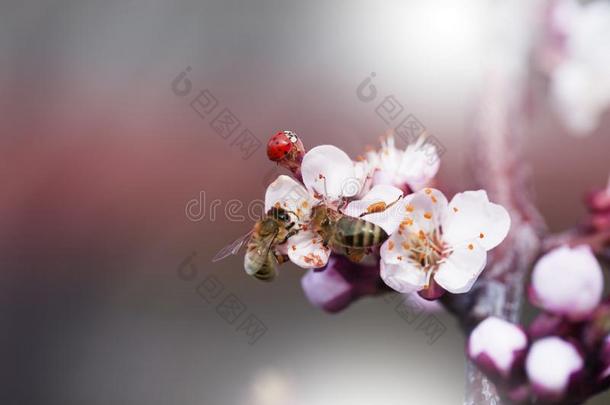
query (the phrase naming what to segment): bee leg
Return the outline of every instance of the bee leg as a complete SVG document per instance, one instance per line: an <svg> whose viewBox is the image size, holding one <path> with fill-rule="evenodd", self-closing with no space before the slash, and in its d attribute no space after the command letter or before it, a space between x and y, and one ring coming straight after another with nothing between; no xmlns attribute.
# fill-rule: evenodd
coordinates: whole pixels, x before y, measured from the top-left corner
<svg viewBox="0 0 610 405"><path fill-rule="evenodd" d="M362 261L366 253L365 249L361 248L345 248L345 253L349 260L355 263L358 263Z"/></svg>
<svg viewBox="0 0 610 405"><path fill-rule="evenodd" d="M284 263L289 260L289 259L288 255L278 254L280 253L274 253L275 258L280 265Z"/></svg>

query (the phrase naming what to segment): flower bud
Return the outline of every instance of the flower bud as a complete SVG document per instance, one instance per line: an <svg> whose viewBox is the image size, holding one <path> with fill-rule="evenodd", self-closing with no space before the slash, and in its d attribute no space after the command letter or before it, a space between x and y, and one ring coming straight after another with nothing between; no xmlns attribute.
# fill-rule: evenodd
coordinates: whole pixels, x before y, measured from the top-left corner
<svg viewBox="0 0 610 405"><path fill-rule="evenodd" d="M499 378L508 379L522 362L527 346L527 337L521 328L505 320L495 317L488 317L478 325L472 332L469 337L467 345L467 351L468 355L477 365L480 368L492 378Z"/></svg>
<svg viewBox="0 0 610 405"><path fill-rule="evenodd" d="M586 196L585 201L590 211L597 212L606 212L610 211L610 189L607 188L603 189L596 189L592 191Z"/></svg>
<svg viewBox="0 0 610 405"><path fill-rule="evenodd" d="M377 266L371 266L356 264L350 261L344 256L331 255L326 267L322 269L312 269L301 279L301 284L306 296L312 304L328 312L337 312L342 310L355 300L363 296L377 294L388 290L379 275L379 270Z"/></svg>
<svg viewBox="0 0 610 405"><path fill-rule="evenodd" d="M568 391L573 382L583 369L584 363L582 356L572 344L558 337L552 336L534 342L527 356L525 365L527 375L529 379L533 390L541 399L549 401L557 401L563 399Z"/></svg>
<svg viewBox="0 0 610 405"><path fill-rule="evenodd" d="M596 307L600 303L603 287L603 277L601 268L590 248L584 245L573 248L563 246L555 249L543 256L536 264L533 271L530 292L530 300L539 307L554 314L565 316L571 320L576 321L586 318Z"/></svg>

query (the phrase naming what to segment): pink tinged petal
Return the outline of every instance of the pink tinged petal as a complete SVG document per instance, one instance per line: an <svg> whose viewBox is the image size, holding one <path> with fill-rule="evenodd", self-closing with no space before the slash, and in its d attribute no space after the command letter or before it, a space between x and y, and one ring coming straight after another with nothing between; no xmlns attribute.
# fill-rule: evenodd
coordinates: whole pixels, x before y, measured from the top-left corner
<svg viewBox="0 0 610 405"><path fill-rule="evenodd" d="M356 170L354 163L345 152L335 146L327 145L322 145L314 148L305 154L302 163L301 169L304 183L307 189L313 194L322 195L333 202L341 197L351 197L357 195L360 191L363 185L364 179L360 170Z"/></svg>
<svg viewBox="0 0 610 405"><path fill-rule="evenodd" d="M438 190L430 188L426 188L405 197L402 202L404 219L413 220L413 225L406 229L411 232L418 232L420 229L427 233L437 228L442 224L447 213L447 209L448 203L446 197Z"/></svg>
<svg viewBox="0 0 610 405"><path fill-rule="evenodd" d="M440 266L434 276L435 281L442 287L448 291L455 294L468 292L486 265L487 254L484 248L475 243L469 243L454 247L454 250Z"/></svg>
<svg viewBox="0 0 610 405"><path fill-rule="evenodd" d="M374 187L360 200L350 202L344 211L344 214L355 217L359 217L363 214L365 214L362 218L383 228L389 234L395 231L398 227L402 219L402 212L399 200L403 193L400 189L387 185L379 185ZM388 208L381 212L375 213L367 213L369 208L374 206L382 202Z"/></svg>
<svg viewBox="0 0 610 405"><path fill-rule="evenodd" d="M274 206L278 204L283 208L296 213L302 219L309 216L313 202L307 191L303 185L287 175L280 175L277 179L268 186L265 195L265 213Z"/></svg>
<svg viewBox="0 0 610 405"><path fill-rule="evenodd" d="M602 269L588 246L580 246L573 248L564 246L555 249L542 257L536 264L533 271L531 284L532 300L538 306L546 310L559 315L563 315L573 320L580 320L589 315L599 303L603 292L603 278Z"/></svg>
<svg viewBox="0 0 610 405"><path fill-rule="evenodd" d="M390 171L386 170L378 170L374 172L373 177L373 184L376 185L390 185L395 184L394 178L394 174Z"/></svg>
<svg viewBox="0 0 610 405"><path fill-rule="evenodd" d="M544 396L560 396L565 392L573 375L582 370L584 362L581 356L574 346L566 341L556 337L548 337L537 341L532 345L526 359L526 371L529 379L535 391Z"/></svg>
<svg viewBox="0 0 610 405"><path fill-rule="evenodd" d="M520 356L527 347L527 338L522 329L515 325L502 319L495 317L489 317L480 323L472 332L468 340L468 355L480 367L489 373L502 376L506 378L510 375Z"/></svg>
<svg viewBox="0 0 610 405"><path fill-rule="evenodd" d="M338 272L332 266L328 266L328 268L322 271L317 271L309 270L305 276L301 280L301 284L307 298L315 306L330 312L336 312L346 307L352 300L352 285Z"/></svg>
<svg viewBox="0 0 610 405"><path fill-rule="evenodd" d="M326 265L330 254L330 249L323 246L321 238L318 235L311 231L301 231L287 240L289 259L298 266L304 268L319 268Z"/></svg>
<svg viewBox="0 0 610 405"><path fill-rule="evenodd" d="M437 173L440 165L440 161L435 147L431 144L422 144L423 140L419 141L415 144L409 145L402 156L399 172L402 179L414 190L418 190L425 186Z"/></svg>
<svg viewBox="0 0 610 405"><path fill-rule="evenodd" d="M380 276L387 285L398 292L409 293L417 291L423 288L426 282L426 273L421 268L416 266L408 261L404 260L398 264L386 263L381 260L380 267Z"/></svg>
<svg viewBox="0 0 610 405"><path fill-rule="evenodd" d="M510 217L505 208L500 205L489 202L487 194L483 189L478 191L468 191L456 194L450 203L448 213L443 224L444 233L443 238L446 242L452 245L474 240L487 250L492 249L504 240L508 233L510 226Z"/></svg>

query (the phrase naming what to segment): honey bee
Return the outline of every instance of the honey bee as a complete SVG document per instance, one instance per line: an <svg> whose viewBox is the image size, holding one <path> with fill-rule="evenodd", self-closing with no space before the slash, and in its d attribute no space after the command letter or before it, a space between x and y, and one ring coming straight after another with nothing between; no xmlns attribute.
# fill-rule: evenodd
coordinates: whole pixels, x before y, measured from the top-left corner
<svg viewBox="0 0 610 405"><path fill-rule="evenodd" d="M288 257L275 253L275 247L280 244L284 243L289 237L297 233L299 228L295 226L296 222L292 219L291 214L296 216L296 214L280 207L272 207L263 218L256 222L253 228L250 232L223 249L213 258L213 262L218 261L232 254L236 254L243 245L246 244L246 254L244 260L244 266L246 273L260 280L267 281L274 279L277 273L276 269L277 265L286 261Z"/></svg>
<svg viewBox="0 0 610 405"><path fill-rule="evenodd" d="M322 238L324 245L337 249L343 249L350 259L357 262L360 261L368 249L380 245L388 238L388 234L379 226L360 218L350 217L324 205L319 205L314 207L312 216L313 230L319 234Z"/></svg>
<svg viewBox="0 0 610 405"><path fill-rule="evenodd" d="M276 267L288 260L287 256L276 252L275 247L284 243L290 237L298 233L301 228L295 225L299 222L293 220L293 216L299 219L297 214L280 207L272 207L263 218L256 223L250 232L223 249L213 259L214 263L232 254L236 254L242 246L246 244L246 252L244 260L244 266L246 273L260 280L267 281L273 280L277 274ZM312 218L310 224L311 229L321 237L323 245L344 252L351 260L359 263L370 248L380 245L388 238L388 234L380 227L361 218L357 218L345 215L338 211L323 204L312 207ZM369 212L379 212L374 209Z"/></svg>

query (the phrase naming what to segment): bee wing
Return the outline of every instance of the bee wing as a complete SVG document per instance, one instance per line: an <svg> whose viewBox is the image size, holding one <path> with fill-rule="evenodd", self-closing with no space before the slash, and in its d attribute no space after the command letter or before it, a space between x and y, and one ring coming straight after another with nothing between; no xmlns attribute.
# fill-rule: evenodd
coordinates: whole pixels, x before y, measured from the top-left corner
<svg viewBox="0 0 610 405"><path fill-rule="evenodd" d="M252 231L250 231L233 242L223 248L213 257L212 262L216 262L221 260L231 255L236 255L243 245L244 246L249 241L252 235Z"/></svg>

